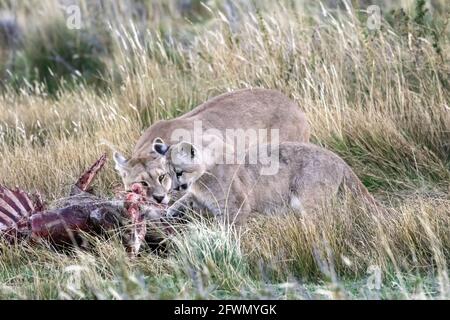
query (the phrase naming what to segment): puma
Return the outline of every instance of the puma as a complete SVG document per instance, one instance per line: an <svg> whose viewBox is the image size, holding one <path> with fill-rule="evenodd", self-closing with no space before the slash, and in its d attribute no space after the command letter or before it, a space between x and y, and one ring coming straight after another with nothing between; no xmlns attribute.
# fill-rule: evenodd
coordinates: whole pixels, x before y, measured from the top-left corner
<svg viewBox="0 0 450 320"><path fill-rule="evenodd" d="M122 179L124 186L127 190L135 183L141 183L147 190L147 195L153 197L157 202L167 204L171 198L169 193L172 189L172 180L165 169L165 158L153 150L153 144L156 138L160 136L162 144L173 144L181 141L180 137L173 136L175 132L182 130L189 132L194 132L195 124L201 122L203 130L213 129L220 134L225 134L227 129L238 129L242 131L265 129L269 131L274 129L279 130L279 141L309 142L310 128L306 117L297 104L279 91L263 89L244 89L220 95L209 100L187 113L174 119L158 121L146 130L135 146L132 156L128 159L118 152L114 153L115 166ZM271 142L270 136L266 142Z"/></svg>
<svg viewBox="0 0 450 320"><path fill-rule="evenodd" d="M168 209L167 215L170 217L183 215L186 210L192 209L200 211L205 211L228 222L241 223L250 213L270 213L277 212L283 208L288 208L295 211L308 212L315 209L333 199L343 190L348 190L359 200L368 205L378 206L375 200L346 162L337 155L330 151L315 145L307 143L286 142L268 149L277 155L278 172L273 175L261 175L262 163L250 164L248 160L249 150L245 164L212 164L197 147L187 142L182 142L165 148L155 148L166 158L168 169L174 181L174 188L181 188L186 190L185 194Z"/></svg>

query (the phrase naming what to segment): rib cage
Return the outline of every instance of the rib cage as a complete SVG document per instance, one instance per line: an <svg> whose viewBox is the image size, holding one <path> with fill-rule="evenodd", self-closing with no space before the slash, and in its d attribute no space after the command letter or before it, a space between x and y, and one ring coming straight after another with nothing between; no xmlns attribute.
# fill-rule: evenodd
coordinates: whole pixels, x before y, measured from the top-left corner
<svg viewBox="0 0 450 320"><path fill-rule="evenodd" d="M29 195L22 190L18 189L12 190L6 187L0 185L0 231L5 230L12 229L10 228L17 229L20 223L28 219L36 210L36 205L31 199ZM38 208L42 205L38 204Z"/></svg>

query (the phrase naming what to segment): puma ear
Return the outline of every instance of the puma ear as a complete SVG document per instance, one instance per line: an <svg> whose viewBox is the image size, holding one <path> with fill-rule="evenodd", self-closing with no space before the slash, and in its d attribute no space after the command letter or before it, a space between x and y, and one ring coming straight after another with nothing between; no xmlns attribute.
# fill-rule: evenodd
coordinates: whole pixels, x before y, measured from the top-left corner
<svg viewBox="0 0 450 320"><path fill-rule="evenodd" d="M184 141L172 146L170 151L172 164L177 165L186 169L188 166L197 165L202 163L202 159L201 154L196 147L192 144Z"/></svg>
<svg viewBox="0 0 450 320"><path fill-rule="evenodd" d="M164 156L167 152L169 148L170 147L166 144L164 142L160 137L158 137L154 139L152 147L153 151L154 151L159 154Z"/></svg>
<svg viewBox="0 0 450 320"><path fill-rule="evenodd" d="M127 173L127 159L120 153L116 151L115 151L113 155L113 157L115 164L115 168L119 173L122 177L125 177Z"/></svg>
<svg viewBox="0 0 450 320"><path fill-rule="evenodd" d="M186 142L182 142L178 145L178 149L180 153L181 154L185 157L189 157L190 159L194 159L197 155L197 151L195 147L190 143Z"/></svg>

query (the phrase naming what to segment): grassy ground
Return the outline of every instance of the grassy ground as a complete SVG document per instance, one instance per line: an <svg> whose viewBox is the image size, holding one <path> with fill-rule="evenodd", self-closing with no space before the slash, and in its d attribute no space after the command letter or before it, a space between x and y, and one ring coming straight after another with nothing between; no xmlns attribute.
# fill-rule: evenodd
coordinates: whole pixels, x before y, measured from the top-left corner
<svg viewBox="0 0 450 320"><path fill-rule="evenodd" d="M173 1L121 1L100 9L91 2L79 1L83 25L82 31L64 29L66 16L53 0L27 2L0 1L0 5L15 12L22 36L19 44L1 52L0 139L0 183L42 192L50 202L65 194L80 172L108 148L101 141L106 141L129 153L141 132L155 120L179 115L216 94L243 87L277 88L294 99L307 114L311 124L313 142L325 146L341 155L378 199L391 209L387 218L344 201L305 218L291 214L251 220L242 235L211 222L197 221L167 241L170 251L164 256L147 253L134 260L129 260L116 239L91 239L93 249L59 253L43 245L0 248L0 298L205 298L256 297L309 299L370 298L449 298L450 218L450 82L448 12L444 11L446 2L401 1L393 8L388 1L376 1L382 12L380 28L369 28L365 1L323 7L304 1L257 1L257 6L250 1L209 1L207 6L196 4L181 8ZM109 197L120 181L110 164L96 183L97 192Z"/></svg>

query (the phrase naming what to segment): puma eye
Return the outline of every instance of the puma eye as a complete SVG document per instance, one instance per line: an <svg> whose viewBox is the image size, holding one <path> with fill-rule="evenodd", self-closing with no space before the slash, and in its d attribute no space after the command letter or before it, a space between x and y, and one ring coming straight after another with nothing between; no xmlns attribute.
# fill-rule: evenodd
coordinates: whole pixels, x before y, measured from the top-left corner
<svg viewBox="0 0 450 320"><path fill-rule="evenodd" d="M145 181L141 181L140 184L145 187L149 187L149 184Z"/></svg>
<svg viewBox="0 0 450 320"><path fill-rule="evenodd" d="M163 179L164 181L165 175L164 173L162 176L161 174L158 178L159 182L162 183Z"/></svg>
<svg viewBox="0 0 450 320"><path fill-rule="evenodd" d="M183 172L181 171L177 172L176 173L176 177L178 178L182 176Z"/></svg>

